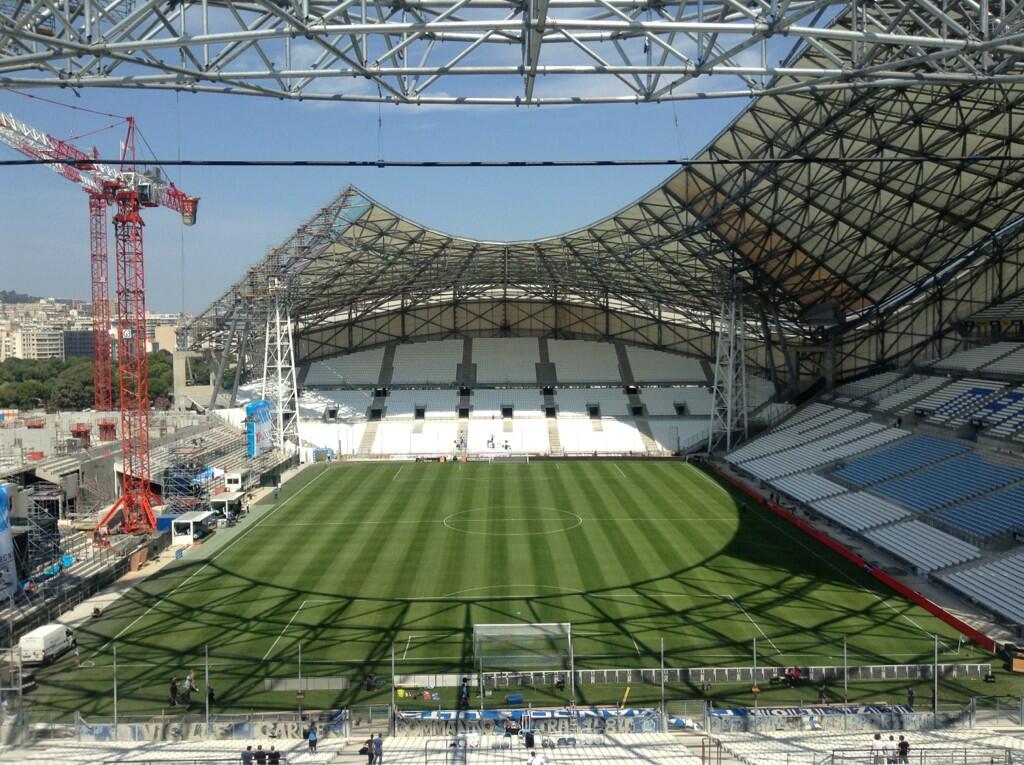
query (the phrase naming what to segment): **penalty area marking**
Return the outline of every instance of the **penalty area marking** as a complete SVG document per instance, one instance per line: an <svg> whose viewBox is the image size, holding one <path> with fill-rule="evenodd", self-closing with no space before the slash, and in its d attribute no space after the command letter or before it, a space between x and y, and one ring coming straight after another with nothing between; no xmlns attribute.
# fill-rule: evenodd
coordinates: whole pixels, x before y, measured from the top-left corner
<svg viewBox="0 0 1024 765"><path fill-rule="evenodd" d="M730 595L728 597L735 605L761 634L776 651L778 656L782 654L782 652L766 634L756 621L755 622L746 610L734 597Z"/></svg>
<svg viewBox="0 0 1024 765"><path fill-rule="evenodd" d="M93 659L106 648L126 633L136 624L143 619L155 608L192 580L196 576L207 568L222 554L243 538L247 534L259 526L280 509L298 496L302 492L322 477L327 474L328 470L323 470L294 493L271 509L264 515L246 528L237 536L216 552L199 568L182 582L174 587L166 596L160 596L157 601L102 646L92 655Z"/></svg>

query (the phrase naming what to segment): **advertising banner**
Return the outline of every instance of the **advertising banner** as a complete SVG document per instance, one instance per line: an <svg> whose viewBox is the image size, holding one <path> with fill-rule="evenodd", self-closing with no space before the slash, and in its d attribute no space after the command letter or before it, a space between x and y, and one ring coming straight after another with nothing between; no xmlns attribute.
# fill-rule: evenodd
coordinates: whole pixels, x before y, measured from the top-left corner
<svg viewBox="0 0 1024 765"><path fill-rule="evenodd" d="M248 403L245 408L247 441L247 456L253 458L273 449L272 432L272 416L270 403L264 399Z"/></svg>
<svg viewBox="0 0 1024 765"><path fill-rule="evenodd" d="M10 515L13 496L18 488L12 484L0 484L0 599L6 599L17 590L17 575L14 549L10 525Z"/></svg>

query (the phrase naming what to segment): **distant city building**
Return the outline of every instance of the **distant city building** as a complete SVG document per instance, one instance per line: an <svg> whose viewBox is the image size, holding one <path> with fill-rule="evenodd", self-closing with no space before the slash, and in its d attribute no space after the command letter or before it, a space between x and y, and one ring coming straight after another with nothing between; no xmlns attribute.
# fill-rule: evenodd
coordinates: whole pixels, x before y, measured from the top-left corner
<svg viewBox="0 0 1024 765"><path fill-rule="evenodd" d="M93 353L93 334L91 330L74 329L64 331L64 356L66 359L80 357L91 358Z"/></svg>
<svg viewBox="0 0 1024 765"><path fill-rule="evenodd" d="M16 357L24 359L35 359L64 358L64 334L61 328L44 325L25 325L16 330L14 347Z"/></svg>
<svg viewBox="0 0 1024 765"><path fill-rule="evenodd" d="M76 299L45 298L27 302L0 303L0 361L10 358L57 358L90 357L93 351L92 332L92 304ZM187 322L188 318L175 313L149 313L147 317L147 346L149 350L174 350L176 346L176 329L183 319ZM114 346L112 353L116 359L116 317L112 317L111 341Z"/></svg>

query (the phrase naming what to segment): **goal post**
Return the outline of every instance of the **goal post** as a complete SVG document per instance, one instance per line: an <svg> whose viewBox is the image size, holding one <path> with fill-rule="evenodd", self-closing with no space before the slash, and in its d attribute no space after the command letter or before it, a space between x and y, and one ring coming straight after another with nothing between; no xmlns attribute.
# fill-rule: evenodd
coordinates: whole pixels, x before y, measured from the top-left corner
<svg viewBox="0 0 1024 765"><path fill-rule="evenodd" d="M474 657L481 671L551 670L571 671L572 667L571 623L506 623L502 624L473 624L473 643Z"/></svg>

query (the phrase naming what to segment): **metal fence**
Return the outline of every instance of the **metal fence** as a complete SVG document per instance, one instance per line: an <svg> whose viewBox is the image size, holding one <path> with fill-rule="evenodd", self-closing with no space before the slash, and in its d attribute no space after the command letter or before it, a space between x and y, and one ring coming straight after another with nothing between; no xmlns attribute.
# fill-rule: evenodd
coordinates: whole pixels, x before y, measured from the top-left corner
<svg viewBox="0 0 1024 765"><path fill-rule="evenodd" d="M883 762L897 763L901 765L1013 765L1014 759L1013 750L1001 748L972 747L962 748L923 748L911 751L908 757L885 761L883 757ZM844 749L833 751L828 757L821 760L820 765L883 765L865 749Z"/></svg>

